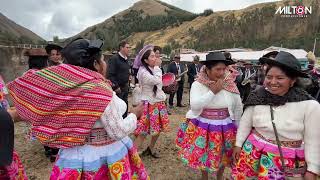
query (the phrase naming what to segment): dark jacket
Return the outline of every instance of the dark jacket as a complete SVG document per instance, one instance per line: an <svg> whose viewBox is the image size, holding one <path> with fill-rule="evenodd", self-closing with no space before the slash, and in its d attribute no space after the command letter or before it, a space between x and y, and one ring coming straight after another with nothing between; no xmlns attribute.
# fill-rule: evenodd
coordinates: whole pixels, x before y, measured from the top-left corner
<svg viewBox="0 0 320 180"><path fill-rule="evenodd" d="M190 83L194 82L195 78L195 77L197 74L196 66L197 67L198 67L199 72L201 68L201 64L197 64L197 65L193 63L191 64L189 64L188 67L188 73L187 71L188 78L188 82Z"/></svg>
<svg viewBox="0 0 320 180"><path fill-rule="evenodd" d="M168 74L169 72L174 74L177 75L178 75L178 70L175 62L171 62L168 66L167 71ZM179 64L181 73L183 73L185 71L184 67L181 63L181 61ZM181 78L180 84L181 83L185 82L184 81L184 74Z"/></svg>
<svg viewBox="0 0 320 180"><path fill-rule="evenodd" d="M112 83L113 84L112 87L114 90L120 87L121 86L127 85L129 81L129 76L130 66L128 62L128 61L123 58L118 54L114 54L108 61L108 68L107 79L109 79Z"/></svg>

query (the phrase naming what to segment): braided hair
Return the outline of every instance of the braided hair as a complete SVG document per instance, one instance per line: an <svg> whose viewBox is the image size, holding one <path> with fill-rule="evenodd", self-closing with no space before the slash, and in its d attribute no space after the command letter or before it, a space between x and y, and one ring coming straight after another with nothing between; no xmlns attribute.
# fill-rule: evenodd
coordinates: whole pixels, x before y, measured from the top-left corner
<svg viewBox="0 0 320 180"><path fill-rule="evenodd" d="M146 51L143 55L141 59L141 64L142 62L143 67L145 67L150 74L153 75L153 73L149 67L145 60L147 60L153 50L150 49ZM155 84L153 88L154 96L155 96L157 91L157 87Z"/></svg>

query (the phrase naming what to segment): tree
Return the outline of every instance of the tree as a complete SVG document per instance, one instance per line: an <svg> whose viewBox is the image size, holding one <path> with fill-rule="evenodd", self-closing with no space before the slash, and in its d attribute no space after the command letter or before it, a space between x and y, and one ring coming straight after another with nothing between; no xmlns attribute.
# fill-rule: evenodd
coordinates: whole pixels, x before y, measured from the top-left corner
<svg viewBox="0 0 320 180"><path fill-rule="evenodd" d="M211 9L205 9L203 13L201 13L201 16L208 16L212 14L213 12L213 10Z"/></svg>
<svg viewBox="0 0 320 180"><path fill-rule="evenodd" d="M164 46L163 49L163 53L167 55L168 56L170 56L172 49L170 44L168 44Z"/></svg>
<svg viewBox="0 0 320 180"><path fill-rule="evenodd" d="M24 44L33 44L32 38L31 40L29 37L28 37L24 35L23 35L19 37L19 43Z"/></svg>
<svg viewBox="0 0 320 180"><path fill-rule="evenodd" d="M55 43L59 43L59 37L57 36L53 36L53 42Z"/></svg>
<svg viewBox="0 0 320 180"><path fill-rule="evenodd" d="M145 40L144 42L144 39L142 39L142 40L137 42L135 49L136 54L143 48Z"/></svg>

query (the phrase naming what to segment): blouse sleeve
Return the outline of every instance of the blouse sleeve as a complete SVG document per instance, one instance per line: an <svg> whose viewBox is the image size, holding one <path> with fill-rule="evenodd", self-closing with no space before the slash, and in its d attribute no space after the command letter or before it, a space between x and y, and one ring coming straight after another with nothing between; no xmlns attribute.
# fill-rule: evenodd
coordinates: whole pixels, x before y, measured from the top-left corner
<svg viewBox="0 0 320 180"><path fill-rule="evenodd" d="M251 106L248 106L250 107L246 108L241 118L238 129L237 130L236 143L235 145L239 147L242 147L243 144L247 138L250 133L252 128L252 124L253 108L255 107Z"/></svg>
<svg viewBox="0 0 320 180"><path fill-rule="evenodd" d="M233 94L234 107L233 108L234 120L236 121L240 121L242 113L243 113L243 106L241 98L239 94Z"/></svg>
<svg viewBox="0 0 320 180"><path fill-rule="evenodd" d="M114 93L114 95L112 99L102 115L101 120L102 123L106 131L110 138L117 140L119 140L127 136L131 133L136 129L137 118L135 114L131 113L124 119L123 119L119 105L121 105L121 103L116 102L120 100Z"/></svg>
<svg viewBox="0 0 320 180"><path fill-rule="evenodd" d="M160 68L156 66L157 67L154 67L153 71L153 75L148 72L148 71L144 69L142 74L141 75L142 81L144 84L151 85L157 85L162 83L162 72Z"/></svg>
<svg viewBox="0 0 320 180"><path fill-rule="evenodd" d="M304 124L305 122L304 137L305 158L306 159L307 167L308 171L315 173L319 175L320 173L320 131L318 127L319 127L320 107L319 103L315 101L312 101L307 108L306 114L305 115L305 119Z"/></svg>
<svg viewBox="0 0 320 180"><path fill-rule="evenodd" d="M201 112L204 106L205 107L208 103L212 102L215 96L215 94L210 90L207 92L203 94L204 93L200 90L204 88L202 86L201 88L197 82L193 83L191 88L190 95L190 107L192 111L199 112L199 111Z"/></svg>

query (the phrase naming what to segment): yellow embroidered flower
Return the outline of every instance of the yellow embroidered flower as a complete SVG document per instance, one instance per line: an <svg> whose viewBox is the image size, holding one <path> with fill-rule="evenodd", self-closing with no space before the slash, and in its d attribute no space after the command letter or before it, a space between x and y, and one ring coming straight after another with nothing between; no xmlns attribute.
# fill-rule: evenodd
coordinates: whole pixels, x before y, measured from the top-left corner
<svg viewBox="0 0 320 180"><path fill-rule="evenodd" d="M124 169L122 164L119 162L117 162L113 164L110 169L111 170L111 174L116 178L118 178L118 177L122 172L123 174Z"/></svg>
<svg viewBox="0 0 320 180"><path fill-rule="evenodd" d="M139 166L143 163L142 162L138 154L139 153L137 153L133 155L132 158L133 163L138 167L141 167Z"/></svg>

